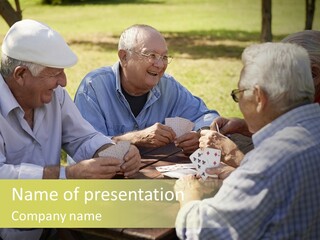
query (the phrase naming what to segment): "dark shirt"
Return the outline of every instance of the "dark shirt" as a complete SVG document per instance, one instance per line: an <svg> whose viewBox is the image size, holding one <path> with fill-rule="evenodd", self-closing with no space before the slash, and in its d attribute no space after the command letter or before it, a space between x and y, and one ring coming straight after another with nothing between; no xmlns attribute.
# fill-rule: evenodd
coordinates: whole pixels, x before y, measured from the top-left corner
<svg viewBox="0 0 320 240"><path fill-rule="evenodd" d="M130 106L131 110L135 117L137 117L140 112L145 104L147 100L148 94L149 93L144 94L140 96L134 96L130 95L126 92L122 86L121 85L121 89L123 94L128 102Z"/></svg>

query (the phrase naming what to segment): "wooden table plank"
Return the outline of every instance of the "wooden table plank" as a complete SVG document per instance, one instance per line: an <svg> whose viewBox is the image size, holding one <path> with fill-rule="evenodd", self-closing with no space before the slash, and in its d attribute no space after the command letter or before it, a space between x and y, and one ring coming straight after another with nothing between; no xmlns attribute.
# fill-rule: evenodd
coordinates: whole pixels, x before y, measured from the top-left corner
<svg viewBox="0 0 320 240"><path fill-rule="evenodd" d="M114 228L76 228L72 229L69 229L73 238L72 240L85 240L83 239L90 240L165 240L178 240L176 233L174 228L128 228L124 229L118 228L120 229ZM69 236L70 239L70 235Z"/></svg>
<svg viewBox="0 0 320 240"><path fill-rule="evenodd" d="M133 239L142 240L176 240L178 239L176 235L175 228L79 228L75 229L72 229L72 231L83 234L93 238L78 238L94 240L106 239L113 240L111 239L124 240L135 240ZM177 148L174 144L169 144L163 147L147 149L148 148L139 149L142 157L141 167L139 172L129 179L161 179L169 177L164 177L161 173L156 170L155 167L160 166L173 164L180 163L191 163L188 157L181 152L181 149ZM114 178L123 178L123 175L118 175Z"/></svg>

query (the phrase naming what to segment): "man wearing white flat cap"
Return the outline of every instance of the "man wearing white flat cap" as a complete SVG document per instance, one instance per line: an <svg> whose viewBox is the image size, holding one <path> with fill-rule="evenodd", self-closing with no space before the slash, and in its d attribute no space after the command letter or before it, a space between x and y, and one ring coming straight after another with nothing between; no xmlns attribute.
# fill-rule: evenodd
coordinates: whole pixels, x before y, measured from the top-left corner
<svg viewBox="0 0 320 240"><path fill-rule="evenodd" d="M66 76L63 69L77 64L77 57L58 33L46 25L33 20L23 20L16 23L10 28L3 41L0 76L0 178L7 179L18 179L73 178L112 178L118 171L122 171L126 177L138 172L141 158L139 152L133 144L124 158L125 163L120 166L121 160L114 158L97 158L99 151L111 145L111 139L96 131L88 122L84 120L64 88L66 84ZM43 238L42 229L25 230L7 229L0 229L0 236L3 240L26 239L30 240ZM61 147L76 161L76 164L64 168L60 166L60 159Z"/></svg>

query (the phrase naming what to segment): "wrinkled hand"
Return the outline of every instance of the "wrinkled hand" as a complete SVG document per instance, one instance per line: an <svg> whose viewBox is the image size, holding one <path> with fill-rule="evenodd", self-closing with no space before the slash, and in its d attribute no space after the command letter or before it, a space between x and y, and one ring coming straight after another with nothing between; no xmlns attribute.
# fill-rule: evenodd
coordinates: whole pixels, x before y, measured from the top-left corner
<svg viewBox="0 0 320 240"><path fill-rule="evenodd" d="M116 172L120 171L120 165L121 161L119 159L111 157L101 157L97 158L94 158L86 160L84 160L73 165L71 165L66 167L66 176L67 178L76 179L109 179L116 175Z"/></svg>
<svg viewBox="0 0 320 240"><path fill-rule="evenodd" d="M172 143L176 136L175 133L172 128L167 126L160 123L155 123L155 124L143 130L136 132L133 140L132 143L138 146L147 147L159 147Z"/></svg>
<svg viewBox="0 0 320 240"><path fill-rule="evenodd" d="M141 162L141 157L138 149L134 145L130 145L129 151L127 153L124 157L124 162L121 166L121 170L124 174L125 177L128 177L134 174L139 171Z"/></svg>
<svg viewBox="0 0 320 240"><path fill-rule="evenodd" d="M199 133L195 132L196 131L191 131L181 136L174 141L175 145L183 150L184 153L188 155L192 153L199 148L199 137L200 137Z"/></svg>
<svg viewBox="0 0 320 240"><path fill-rule="evenodd" d="M200 148L204 148L208 147L211 148L220 149L221 151L221 161L229 165L234 167L238 167L240 163L244 156L244 154L240 151L235 143L227 137L215 131L211 130L202 130L200 133L201 136L199 140L199 144Z"/></svg>
<svg viewBox="0 0 320 240"><path fill-rule="evenodd" d="M217 167L211 168L207 168L205 172L211 175L213 175L214 174L218 176L218 178L223 180L229 176L235 169L235 168L224 163L220 162L220 165Z"/></svg>
<svg viewBox="0 0 320 240"><path fill-rule="evenodd" d="M195 176L191 175L187 175L179 178L176 182L174 186L174 192L175 190L177 196L179 197L178 200L180 203L180 207L181 207L190 201L196 200L200 200L202 196L201 190L201 186L199 181ZM183 193L181 194L177 194L178 192Z"/></svg>
<svg viewBox="0 0 320 240"><path fill-rule="evenodd" d="M244 119L236 118L228 118L218 117L211 123L210 128L212 130L217 131L216 125L218 125L220 133L225 135L227 134L238 133L242 134L246 136L250 136L253 134L249 132L248 127Z"/></svg>
<svg viewBox="0 0 320 240"><path fill-rule="evenodd" d="M221 183L215 179L209 178L205 181L201 179L197 179L194 175L187 175L178 179L175 184L174 189L175 193L180 192L184 194L176 194L179 198L180 205L181 207L190 201L196 200L200 200L206 195L210 194L215 191L220 187Z"/></svg>

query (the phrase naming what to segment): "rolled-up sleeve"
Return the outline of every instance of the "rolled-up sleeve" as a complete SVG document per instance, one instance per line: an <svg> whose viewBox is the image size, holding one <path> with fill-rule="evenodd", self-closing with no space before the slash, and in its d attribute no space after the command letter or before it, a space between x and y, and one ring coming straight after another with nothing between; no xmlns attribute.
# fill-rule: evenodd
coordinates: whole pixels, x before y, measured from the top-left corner
<svg viewBox="0 0 320 240"><path fill-rule="evenodd" d="M165 75L160 86L163 99L166 99L166 105L173 111L169 114L172 116L177 116L185 118L195 123L194 131L204 126L209 126L215 118L219 116L219 114L216 110L208 109L206 105L202 99L198 97L193 95L188 89L183 86L171 76Z"/></svg>
<svg viewBox="0 0 320 240"><path fill-rule="evenodd" d="M108 143L112 143L111 139L94 129L92 125L88 121L83 118L78 109L75 105L71 99L68 94L65 93L64 98L62 102L62 135L63 147L67 152L76 162L85 159L92 158L96 151L103 145Z"/></svg>

